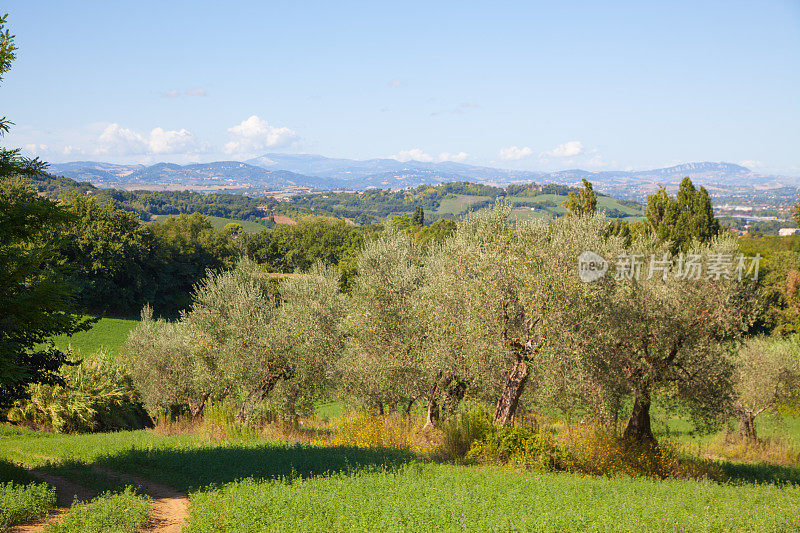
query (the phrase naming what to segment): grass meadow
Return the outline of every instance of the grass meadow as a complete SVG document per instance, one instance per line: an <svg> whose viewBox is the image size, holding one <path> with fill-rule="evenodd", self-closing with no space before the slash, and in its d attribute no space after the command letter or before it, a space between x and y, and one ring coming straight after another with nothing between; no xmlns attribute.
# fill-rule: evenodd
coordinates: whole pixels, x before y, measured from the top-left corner
<svg viewBox="0 0 800 533"><path fill-rule="evenodd" d="M61 335L53 338L57 347L65 350L71 348L76 355L90 356L100 351L105 351L112 355L120 353L124 348L128 333L140 322L134 319L112 318L102 317L97 323L93 324L92 329L69 336Z"/></svg>
<svg viewBox="0 0 800 533"><path fill-rule="evenodd" d="M86 435L55 435L31 431L6 432L0 441L0 458L38 468L109 493L88 505L77 505L70 519L49 531L134 531L141 521L124 522L144 507L142 498L124 490L124 481L103 476L104 471L127 473L164 484L189 495L188 531L432 531L729 531L790 531L800 529L800 469L728 463L730 481L657 479L536 472L493 466L459 465L433 461L407 450L279 441L259 438L242 442L216 442L199 433L163 436L153 429L139 431ZM125 526L104 529L96 524L119 524ZM777 468L781 482L764 482L774 478Z"/></svg>
<svg viewBox="0 0 800 533"><path fill-rule="evenodd" d="M738 460L721 443L721 435L698 435L688 420L669 412L653 409L653 425L660 442L669 444L687 456L700 457L719 475L711 479L681 479L537 471L516 467L445 461L419 433L420 411L410 423L391 421L390 417L365 424L340 401L320 402L314 417L295 430L270 426L259 433L233 438L207 432L202 425L162 425L156 429L75 435L50 433L0 424L0 530L45 516L56 504L55 490L29 474L30 468L84 486L93 496L74 503L70 512L44 529L51 532L140 531L152 511L148 498L129 487L131 476L164 485L189 497L186 532L317 531L793 531L800 530L800 461L792 459L763 462L758 454ZM84 356L102 349L118 354L136 321L103 318L90 331L57 341L61 347L65 341ZM787 416L759 419L759 432L768 442L776 438L797 450L800 445L800 418Z"/></svg>
<svg viewBox="0 0 800 533"><path fill-rule="evenodd" d="M442 199L436 213L441 214L460 215L468 212L472 204L485 201L491 198L487 196L467 195L459 194L452 198L446 198Z"/></svg>

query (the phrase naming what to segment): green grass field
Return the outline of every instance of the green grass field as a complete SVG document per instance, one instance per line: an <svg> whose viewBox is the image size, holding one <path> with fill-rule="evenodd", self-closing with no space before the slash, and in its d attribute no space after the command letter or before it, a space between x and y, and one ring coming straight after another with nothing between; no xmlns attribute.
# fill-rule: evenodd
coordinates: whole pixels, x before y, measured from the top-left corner
<svg viewBox="0 0 800 533"><path fill-rule="evenodd" d="M511 197L506 199L514 205L523 204L527 206L531 203L546 204L555 204L555 206L547 205L546 208L550 213L564 214L566 211L562 204L568 197L564 195L546 194L533 197ZM597 207L598 211L606 209L615 209L623 213L628 217L641 217L643 213L640 209L636 209L622 204L613 198L605 196L599 196L597 199Z"/></svg>
<svg viewBox="0 0 800 533"><path fill-rule="evenodd" d="M90 328L92 329L69 336L59 336L52 338L58 348L65 349L72 348L76 355L89 356L103 349L111 354L118 354L123 350L128 334L140 321L132 319L102 318Z"/></svg>
<svg viewBox="0 0 800 533"><path fill-rule="evenodd" d="M708 482L619 478L587 478L575 475L522 473L500 468L486 468L412 463L395 470L362 471L351 475L339 474L287 482L246 480L209 491L200 491L191 495L190 532L308 531L312 532L345 531L383 532L406 531L789 531L800 529L800 486L780 487L769 485L733 486Z"/></svg>
<svg viewBox="0 0 800 533"><path fill-rule="evenodd" d="M143 477L189 494L190 501L189 531L511 531L791 531L800 529L800 468L729 464L726 468L734 478L733 483L617 477L595 477L572 474L528 472L499 467L463 466L422 461L407 451L284 443L260 439L241 443L211 443L197 435L162 436L150 430L90 435L56 435L8 429L0 433L0 458L40 468L102 490L121 490L121 485L99 479L92 466ZM133 509L142 502L131 495L117 500L109 496L56 531L102 531L91 524L119 522L121 508ZM777 473L784 483L755 483ZM136 529L131 521L121 531Z"/></svg>
<svg viewBox="0 0 800 533"><path fill-rule="evenodd" d="M470 210L470 205L475 203L484 201L490 198L487 196L455 195L455 198L446 198L441 200L439 207L436 211L437 214L443 214L460 215L466 213Z"/></svg>
<svg viewBox="0 0 800 533"><path fill-rule="evenodd" d="M228 223L235 223L241 225L245 233L256 233L268 229L266 225L255 221L246 221L220 217L205 215L213 227L218 230L222 230ZM152 219L156 222L161 223L165 220L174 215L155 215Z"/></svg>

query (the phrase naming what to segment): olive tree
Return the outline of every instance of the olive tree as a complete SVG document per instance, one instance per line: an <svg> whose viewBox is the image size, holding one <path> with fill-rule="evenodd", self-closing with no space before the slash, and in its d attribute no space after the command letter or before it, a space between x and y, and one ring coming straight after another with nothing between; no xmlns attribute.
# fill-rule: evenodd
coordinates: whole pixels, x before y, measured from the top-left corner
<svg viewBox="0 0 800 533"><path fill-rule="evenodd" d="M773 410L782 403L800 402L800 347L796 339L772 339L760 337L748 340L739 351L736 362L734 388L735 394L733 406L739 421L739 430L740 436L749 440L757 440L755 420L762 412Z"/></svg>
<svg viewBox="0 0 800 533"><path fill-rule="evenodd" d="M587 378L618 405L622 397L633 397L633 408L624 433L632 441L655 443L650 420L650 408L655 395L671 399L689 409L697 422L708 424L717 421L731 398L733 369L729 348L749 322L748 304L751 292L747 279L740 280L731 263L729 271L719 268L720 261L733 262L737 249L732 238L719 238L703 245L695 244L687 255L670 255L667 242L659 244L651 235L633 241L625 253L610 259L611 265L607 276L589 285L587 313L577 328L582 333L575 340Z"/></svg>
<svg viewBox="0 0 800 533"><path fill-rule="evenodd" d="M427 267L425 299L430 307L425 366L429 376L464 379L478 396L492 399L496 403L495 419L498 424L508 424L513 420L522 395L532 377L542 386L551 387L562 382L560 369L569 368L575 354L568 347L581 313L578 304L584 297L586 286L578 277L578 257L586 250L603 252L610 247L620 247L621 239L603 237L608 224L602 217L566 217L552 222L541 219L512 225L509 221L510 206L499 204L492 210L473 215L460 223L454 235L434 250Z"/></svg>
<svg viewBox="0 0 800 533"><path fill-rule="evenodd" d="M200 383L195 365L202 363L196 360L193 340L185 325L180 322L171 323L163 319L154 319L150 306L143 308L140 324L130 332L127 342L132 378L143 399L146 409L152 414L169 409L173 406L186 406L193 417L199 417L207 400L214 390Z"/></svg>
<svg viewBox="0 0 800 533"><path fill-rule="evenodd" d="M248 420L253 409L268 399L279 384L284 415L296 421L298 410L307 409L326 384L341 352L338 328L341 313L336 272L318 266L308 273L275 284L253 261L243 260L233 270L210 274L196 287L191 310L181 315L180 320L172 324L144 317L143 323L130 334L128 345L133 358L133 375L149 407L168 407L175 404L188 405L193 416L200 416L207 401L227 398L239 407L239 419Z"/></svg>
<svg viewBox="0 0 800 533"><path fill-rule="evenodd" d="M387 406L392 407L402 406L408 411L424 389L425 383L421 368L420 344L424 330L422 326L424 318L418 314L418 292L422 282L422 258L419 250L408 235L388 224L377 239L367 244L358 259L358 275L352 283L350 301L344 327L347 335L345 353L342 363L343 386L345 394L382 413Z"/></svg>

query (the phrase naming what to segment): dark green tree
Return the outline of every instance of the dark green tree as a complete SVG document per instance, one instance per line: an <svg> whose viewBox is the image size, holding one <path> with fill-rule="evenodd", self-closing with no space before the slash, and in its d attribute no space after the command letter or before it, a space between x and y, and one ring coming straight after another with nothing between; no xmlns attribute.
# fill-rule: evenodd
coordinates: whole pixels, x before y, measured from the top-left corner
<svg viewBox="0 0 800 533"><path fill-rule="evenodd" d="M413 214L411 220L412 225L416 226L420 226L424 225L424 212L422 207L416 206Z"/></svg>
<svg viewBox="0 0 800 533"><path fill-rule="evenodd" d="M568 209L573 215L580 216L591 215L595 213L597 205L597 196L591 183L585 179L582 179L583 187L577 194L573 191L569 192L568 197L563 203L564 207Z"/></svg>
<svg viewBox="0 0 800 533"><path fill-rule="evenodd" d="M714 215L711 200L705 188L696 189L689 177L685 177L680 184L679 189L675 198L671 197L662 186L656 194L648 196L646 219L649 230L654 232L661 241L671 241L671 252L686 251L694 242L705 243L720 233L720 226Z"/></svg>

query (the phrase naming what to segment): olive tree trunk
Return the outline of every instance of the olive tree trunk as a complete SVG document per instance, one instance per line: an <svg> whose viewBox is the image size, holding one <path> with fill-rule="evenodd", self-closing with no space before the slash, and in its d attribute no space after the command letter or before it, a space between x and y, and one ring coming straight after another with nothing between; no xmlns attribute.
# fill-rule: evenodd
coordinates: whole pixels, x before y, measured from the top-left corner
<svg viewBox="0 0 800 533"><path fill-rule="evenodd" d="M750 441L757 441L757 435L755 427L755 420L756 414L750 410L742 408L738 409L739 421L739 433L741 437Z"/></svg>
<svg viewBox="0 0 800 533"><path fill-rule="evenodd" d="M639 444L650 444L655 445L657 442L652 432L651 426L650 411L651 401L649 389L643 389L636 392L632 412L628 423L624 433L625 438Z"/></svg>
<svg viewBox="0 0 800 533"><path fill-rule="evenodd" d="M435 426L435 425L439 420L441 411L438 399L439 394L442 389L447 389L454 377L454 375L450 374L442 381L442 371L437 376L427 395L427 405L426 422L422 430L427 430Z"/></svg>
<svg viewBox="0 0 800 533"><path fill-rule="evenodd" d="M523 357L518 357L514 365L505 378L504 386L501 394L498 400L494 417L496 423L502 425L508 425L513 423L515 413L529 375L529 370L527 361Z"/></svg>

